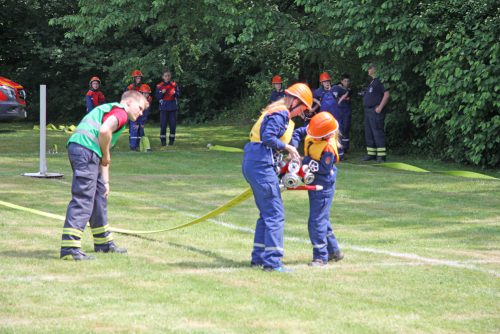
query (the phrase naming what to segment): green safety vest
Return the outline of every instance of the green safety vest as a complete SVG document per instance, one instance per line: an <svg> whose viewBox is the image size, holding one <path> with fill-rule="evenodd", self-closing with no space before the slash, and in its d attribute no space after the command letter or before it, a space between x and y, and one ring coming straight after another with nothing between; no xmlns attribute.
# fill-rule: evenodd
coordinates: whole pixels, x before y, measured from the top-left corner
<svg viewBox="0 0 500 334"><path fill-rule="evenodd" d="M102 154L98 139L99 137L99 132L104 114L109 112L114 107L124 108L120 103L107 103L99 106L95 108L84 117L77 127L73 135L69 139L67 144L73 142L85 147L95 152L98 156L102 158ZM112 148L125 128L125 125L112 134L111 146Z"/></svg>

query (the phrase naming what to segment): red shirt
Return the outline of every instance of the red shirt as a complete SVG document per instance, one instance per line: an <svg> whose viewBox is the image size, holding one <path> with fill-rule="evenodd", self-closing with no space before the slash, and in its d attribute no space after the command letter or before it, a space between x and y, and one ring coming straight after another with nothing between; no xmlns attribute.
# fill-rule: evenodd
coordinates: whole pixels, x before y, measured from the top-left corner
<svg viewBox="0 0 500 334"><path fill-rule="evenodd" d="M115 116L118 121L118 126L117 131L127 123L128 119L128 114L125 110L125 109L115 106L109 112L104 114L102 121L103 123L111 116Z"/></svg>

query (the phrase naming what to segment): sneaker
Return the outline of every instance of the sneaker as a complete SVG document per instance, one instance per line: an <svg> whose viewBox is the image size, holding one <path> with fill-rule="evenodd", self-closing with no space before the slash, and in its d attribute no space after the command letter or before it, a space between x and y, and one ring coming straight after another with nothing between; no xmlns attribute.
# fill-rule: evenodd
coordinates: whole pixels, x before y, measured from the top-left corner
<svg viewBox="0 0 500 334"><path fill-rule="evenodd" d="M93 256L88 255L79 249L75 249L69 253L61 253L60 260L80 261L94 260L97 259Z"/></svg>
<svg viewBox="0 0 500 334"><path fill-rule="evenodd" d="M331 253L328 256L328 261L332 261L336 262L342 260L344 258L344 254L340 251L335 251L337 252Z"/></svg>
<svg viewBox="0 0 500 334"><path fill-rule="evenodd" d="M386 162L386 157L384 156L377 156L376 161L377 163L381 163Z"/></svg>
<svg viewBox="0 0 500 334"><path fill-rule="evenodd" d="M369 161L376 160L377 157L375 156L370 155L366 155L362 160L363 161Z"/></svg>
<svg viewBox="0 0 500 334"><path fill-rule="evenodd" d="M324 261L320 259L314 259L309 265L309 266L314 267L323 267L327 266L328 262L326 261Z"/></svg>
<svg viewBox="0 0 500 334"><path fill-rule="evenodd" d="M293 270L286 268L282 266L274 268L270 267L262 267L263 271L268 272L276 272L285 273L289 273L293 272Z"/></svg>
<svg viewBox="0 0 500 334"><path fill-rule="evenodd" d="M112 242L105 245L95 245L94 248L95 252L111 253L126 254L127 254L127 249L118 247Z"/></svg>

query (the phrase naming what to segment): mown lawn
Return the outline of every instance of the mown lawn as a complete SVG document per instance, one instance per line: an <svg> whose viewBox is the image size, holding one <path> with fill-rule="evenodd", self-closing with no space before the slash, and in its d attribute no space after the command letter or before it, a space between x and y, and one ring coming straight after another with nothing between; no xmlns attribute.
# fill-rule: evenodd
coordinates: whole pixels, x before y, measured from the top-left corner
<svg viewBox="0 0 500 334"><path fill-rule="evenodd" d="M266 273L249 267L253 228L258 214L252 199L213 220L181 230L139 237L115 234L116 243L129 249L129 256L98 254L96 261L79 263L58 260L62 222L0 206L0 333L154 333L500 333L500 181L478 180L435 174L404 172L359 163L359 154L353 154L348 162L340 165L332 214L335 231L347 258L324 269L311 269L307 265L312 256L307 233L308 204L306 192L287 192L283 194L286 212L284 263L295 270L290 274ZM243 147L248 129L232 126L180 126L176 146L159 151L158 127L151 125L146 131L150 136L154 151L149 153L128 152L127 136L123 135L112 155L111 186L108 213L111 226L141 230L152 230L184 223L217 207L243 191L247 186L241 174L241 154L206 150L206 143ZM38 132L31 130L32 125L21 123L0 123L0 200L64 216L70 196L71 173L64 146L67 133L48 131L47 147L58 144L59 153L47 156L49 171L65 173L64 179L43 180L21 177L21 173L38 171ZM391 161L408 162L431 170L474 169L411 157L390 157ZM91 254L93 247L90 234L86 231L83 248ZM500 170L488 170L487 174L500 178Z"/></svg>

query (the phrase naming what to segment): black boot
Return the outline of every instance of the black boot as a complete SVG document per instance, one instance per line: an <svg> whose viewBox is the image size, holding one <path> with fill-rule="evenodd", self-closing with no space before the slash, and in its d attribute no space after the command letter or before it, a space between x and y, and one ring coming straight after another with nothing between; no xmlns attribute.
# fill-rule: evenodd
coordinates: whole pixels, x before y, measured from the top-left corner
<svg viewBox="0 0 500 334"><path fill-rule="evenodd" d="M386 162L386 156L377 156L376 161L377 163L381 163Z"/></svg>
<svg viewBox="0 0 500 334"><path fill-rule="evenodd" d="M328 257L328 261L334 261L336 262L342 260L344 257L344 255L340 250L329 254Z"/></svg>
<svg viewBox="0 0 500 334"><path fill-rule="evenodd" d="M95 256L90 256L84 253L81 249L77 248L62 248L61 251L60 255L60 259L64 260L83 261L91 260L95 260Z"/></svg>
<svg viewBox="0 0 500 334"><path fill-rule="evenodd" d="M118 247L114 242L110 242L110 243L103 245L94 245L94 248L95 252L112 253L127 254L127 249Z"/></svg>
<svg viewBox="0 0 500 334"><path fill-rule="evenodd" d="M369 161L376 160L376 156L372 155L367 155L361 160L364 161Z"/></svg>

